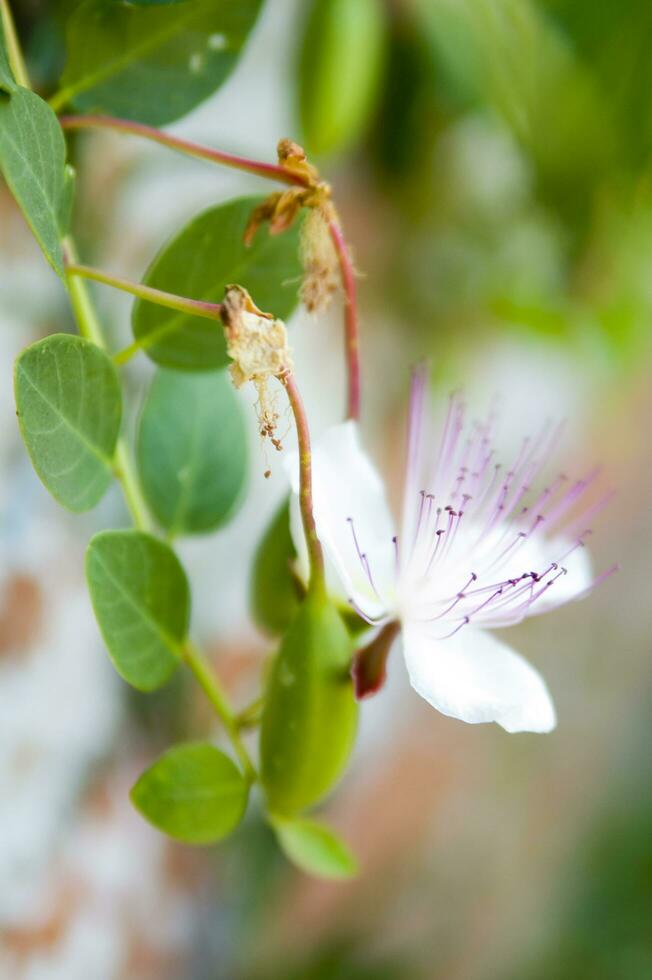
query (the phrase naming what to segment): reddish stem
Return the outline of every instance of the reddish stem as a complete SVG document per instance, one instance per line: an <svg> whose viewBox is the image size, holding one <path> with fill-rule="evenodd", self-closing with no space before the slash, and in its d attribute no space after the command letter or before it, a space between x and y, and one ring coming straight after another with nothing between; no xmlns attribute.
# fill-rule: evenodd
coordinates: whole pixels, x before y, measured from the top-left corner
<svg viewBox="0 0 652 980"><path fill-rule="evenodd" d="M348 248L337 219L332 219L329 224L329 229L338 257L344 294L345 342L348 377L348 405L347 418L358 420L360 413L360 371L359 338L357 303L355 275Z"/></svg>
<svg viewBox="0 0 652 980"><path fill-rule="evenodd" d="M302 520L308 550L310 565L310 588L314 590L324 587L324 560L322 547L318 537L313 509L312 460L308 422L301 396L292 374L286 373L278 378L286 389L295 421L299 451L300 487L300 504Z"/></svg>
<svg viewBox="0 0 652 980"><path fill-rule="evenodd" d="M101 128L142 137L194 157L247 172L293 186L311 187L310 178L293 172L278 164L267 163L227 153L171 135L148 125L102 115L64 116L59 118L62 128L66 130ZM337 218L332 218L329 223L329 230L338 258L344 295L345 343L348 377L348 399L347 418L358 419L360 414L360 368L358 319L355 274L348 248Z"/></svg>
<svg viewBox="0 0 652 980"><path fill-rule="evenodd" d="M278 164L267 163L220 151L182 138L176 137L148 125L102 115L64 116L58 117L63 130L72 130L97 128L110 130L142 137L192 156L282 182L286 184L305 187L310 186L308 179L292 172Z"/></svg>

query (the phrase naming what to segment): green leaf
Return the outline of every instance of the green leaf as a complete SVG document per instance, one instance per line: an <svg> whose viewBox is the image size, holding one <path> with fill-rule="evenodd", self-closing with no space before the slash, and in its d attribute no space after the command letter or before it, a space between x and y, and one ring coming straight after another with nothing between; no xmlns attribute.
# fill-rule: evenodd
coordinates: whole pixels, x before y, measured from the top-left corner
<svg viewBox="0 0 652 980"><path fill-rule="evenodd" d="M172 837L189 844L208 844L223 838L232 832L243 817L248 797L248 784L232 760L217 748L206 742L196 742L173 747L167 751L149 768L143 773L131 790L132 802L145 818L157 828Z"/></svg>
<svg viewBox="0 0 652 980"><path fill-rule="evenodd" d="M176 4L138 4L108 3L104 0L86 0L78 5L67 23L67 61L62 80L62 89L52 100L57 109L70 102L80 111L108 114L161 126L183 116L218 89L232 70L260 9L262 0L191 0Z"/></svg>
<svg viewBox="0 0 652 980"><path fill-rule="evenodd" d="M352 642L335 607L323 597L308 593L283 640L269 676L262 720L260 745L261 777L271 812L275 815L293 815L313 805L333 787L343 772L353 747L357 721L357 705L354 699L350 674Z"/></svg>
<svg viewBox="0 0 652 980"><path fill-rule="evenodd" d="M228 375L224 371L192 375L159 369L151 385L141 418L137 454L142 486L151 509L162 526L171 533L201 533L212 529L225 522L232 514L241 496L247 471L247 438L242 412Z"/></svg>
<svg viewBox="0 0 652 980"><path fill-rule="evenodd" d="M321 823L303 818L288 819L280 818L270 818L281 847L288 858L304 872L326 879L345 879L356 875L358 868L357 863L347 846L332 829Z"/></svg>
<svg viewBox="0 0 652 980"><path fill-rule="evenodd" d="M113 457L119 432L122 410L121 390L116 369L108 356L91 342L78 337L60 334L51 336L26 348L17 359L15 367L15 396L20 430L36 472L50 493L65 507L76 512L88 510L99 502L113 479Z"/></svg>
<svg viewBox="0 0 652 980"><path fill-rule="evenodd" d="M118 673L129 683L140 690L149 691L162 686L171 676L179 664L181 647L187 635L190 610L190 592L185 572L173 551L167 544L141 531L104 531L94 536L86 551L86 575L94 611L111 658Z"/></svg>
<svg viewBox="0 0 652 980"><path fill-rule="evenodd" d="M383 0L312 0L302 42L298 82L300 120L308 153L319 155L344 149L358 140L369 121L379 95L385 51L386 24Z"/></svg>
<svg viewBox="0 0 652 980"><path fill-rule="evenodd" d="M298 229L294 228L279 236L271 236L261 229L250 247L245 246L243 237L251 212L264 199L258 196L234 200L210 209L194 219L162 249L146 273L144 282L150 286L193 298L213 302L221 302L226 285L236 283L248 289L257 305L263 310L286 320L298 303L298 284L302 271L298 256ZM223 367L227 362L225 341L220 324L137 300L133 310L133 329L135 338L142 342L149 356L159 364L178 369L204 371Z"/></svg>
<svg viewBox="0 0 652 980"><path fill-rule="evenodd" d="M273 635L281 634L288 628L299 608L299 586L291 568L297 554L290 534L289 514L289 500L286 500L277 511L265 532L257 550L252 570L250 602L253 619L262 630Z"/></svg>
<svg viewBox="0 0 652 980"><path fill-rule="evenodd" d="M0 90L9 93L15 91L17 87L10 64L6 43L5 34L2 16L2 12L0 10Z"/></svg>
<svg viewBox="0 0 652 980"><path fill-rule="evenodd" d="M46 257L59 276L63 278L64 274L61 240L66 231L63 221L69 194L65 169L66 148L62 130L52 109L38 95L18 86L9 96L0 93L0 169L14 197Z"/></svg>

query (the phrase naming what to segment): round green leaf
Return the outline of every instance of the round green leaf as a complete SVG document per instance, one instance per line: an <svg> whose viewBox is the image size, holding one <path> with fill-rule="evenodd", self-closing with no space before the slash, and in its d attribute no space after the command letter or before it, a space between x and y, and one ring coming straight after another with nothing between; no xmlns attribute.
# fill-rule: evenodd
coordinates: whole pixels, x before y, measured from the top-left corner
<svg viewBox="0 0 652 980"><path fill-rule="evenodd" d="M385 0L312 0L301 49L298 84L300 119L308 152L317 155L344 149L358 139L368 122L379 93L385 46Z"/></svg>
<svg viewBox="0 0 652 980"><path fill-rule="evenodd" d="M324 598L309 593L283 639L269 677L261 726L261 776L270 810L274 814L293 815L313 805L333 787L343 771L353 746L357 720L357 705L354 699L350 674L352 641L335 607Z"/></svg>
<svg viewBox="0 0 652 980"><path fill-rule="evenodd" d="M67 60L60 91L52 102L58 109L70 102L80 111L108 114L160 126L183 116L218 89L232 70L260 9L262 0L191 0L176 4L146 4L108 3L104 0L86 0L78 4L68 21L66 35Z"/></svg>
<svg viewBox="0 0 652 980"><path fill-rule="evenodd" d="M78 512L88 510L97 504L113 479L113 457L120 427L122 409L121 390L115 366L102 350L88 341L71 335L53 335L24 349L15 364L15 394L20 430L37 474L51 494L68 509Z"/></svg>
<svg viewBox="0 0 652 980"><path fill-rule="evenodd" d="M9 96L0 91L0 169L14 197L48 261L62 279L64 275L61 239L67 230L65 224L70 194L70 186L65 167L66 148L62 130L52 109L37 94L16 86Z"/></svg>
<svg viewBox="0 0 652 980"><path fill-rule="evenodd" d="M357 863L347 846L331 828L315 821L302 818L287 819L279 818L272 818L272 824L281 847L288 858L303 871L322 878L339 880L353 877L358 871Z"/></svg>
<svg viewBox="0 0 652 980"><path fill-rule="evenodd" d="M151 385L141 418L137 454L142 486L151 509L162 526L171 533L200 533L213 529L228 519L241 496L247 470L247 439L241 408L226 372L190 374L159 369Z"/></svg>
<svg viewBox="0 0 652 980"><path fill-rule="evenodd" d="M208 844L223 838L232 832L242 819L248 799L248 784L232 760L209 743L197 742L173 747L167 751L149 768L143 773L131 790L132 802L145 818L157 828L172 837L189 844Z"/></svg>
<svg viewBox="0 0 652 980"><path fill-rule="evenodd" d="M298 303L298 282L302 274L298 256L298 228L293 228L280 236L271 236L262 228L249 248L242 240L251 212L264 199L258 196L234 200L210 209L194 219L162 249L146 273L144 281L147 285L192 298L212 302L222 301L226 285L236 283L248 289L259 308L286 320ZM220 324L138 300L133 309L133 333L151 358L161 365L179 369L202 371L223 367L227 362L225 341Z"/></svg>
<svg viewBox="0 0 652 980"><path fill-rule="evenodd" d="M296 554L290 531L289 516L289 500L286 500L277 511L269 525L257 549L252 571L250 597L252 615L257 625L264 631L277 636L286 630L298 611L300 588L292 570Z"/></svg>
<svg viewBox="0 0 652 980"><path fill-rule="evenodd" d="M158 688L168 680L179 664L181 646L187 634L190 610L190 591L185 573L173 550L166 544L142 531L104 531L94 536L86 551L86 577L95 614L111 658L118 673L129 683L138 689L148 691Z"/></svg>

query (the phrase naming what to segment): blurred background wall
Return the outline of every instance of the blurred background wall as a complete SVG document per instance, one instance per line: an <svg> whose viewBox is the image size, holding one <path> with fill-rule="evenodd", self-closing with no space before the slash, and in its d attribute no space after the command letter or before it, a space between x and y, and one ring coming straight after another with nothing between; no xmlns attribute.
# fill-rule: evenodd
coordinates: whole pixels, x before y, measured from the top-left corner
<svg viewBox="0 0 652 980"><path fill-rule="evenodd" d="M652 8L646 0L377 0L270 0L231 81L172 131L270 161L281 135L303 140L334 188L360 276L366 433L394 493L398 493L409 364L426 355L432 361L435 398L462 384L477 406L500 397L503 452L549 415L568 420L555 471L603 465L605 483L618 489L591 542L597 569L618 561L623 569L590 598L513 630L512 641L545 673L558 706L559 727L551 736L508 736L499 728L465 726L438 715L410 693L398 656L391 661L389 688L367 705L353 769L327 810L361 857L362 874L347 885L326 885L299 876L279 858L262 822L252 817L229 844L204 851L164 841L131 810L127 790L140 768L173 738L205 731L211 719L201 698L180 680L153 697L129 692L108 666L82 582L83 547L89 532L120 516L117 494L84 519L65 517L36 480L18 437L11 385L12 360L23 346L48 332L70 328L65 298L0 184L0 974L18 980L411 980L648 980L652 975L652 692L649 494L652 476L650 358L652 299L652 60ZM136 279L166 238L202 207L263 185L132 140L97 134L70 144L81 187L76 222L84 259ZM248 622L246 588L254 546L284 489L282 467L273 459L272 478L249 412L252 482L247 502L229 530L181 547L196 594L193 622L238 701L253 693L271 645ZM317 320L299 312L289 326L315 431L338 418L343 400L339 310ZM14 4L35 80L46 94L64 55L57 2L22 1ZM129 300L98 288L97 298L116 343L129 340ZM130 369L135 419L149 368L143 357Z"/></svg>

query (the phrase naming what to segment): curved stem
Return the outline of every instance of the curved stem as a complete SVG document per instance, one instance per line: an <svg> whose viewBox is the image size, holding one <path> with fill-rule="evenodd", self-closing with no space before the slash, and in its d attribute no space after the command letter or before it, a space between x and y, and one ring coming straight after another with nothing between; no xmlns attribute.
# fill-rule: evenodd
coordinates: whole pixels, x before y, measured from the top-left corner
<svg viewBox="0 0 652 980"><path fill-rule="evenodd" d="M291 171L281 165L258 161L228 153L171 135L148 125L103 115L63 115L59 120L63 130L105 129L129 135L139 136L190 156L250 173L290 185L308 188L312 185L309 178ZM349 251L337 217L333 217L329 223L329 230L338 258L344 298L345 343L348 377L348 397L347 418L359 419L361 394L360 386L359 332L355 275Z"/></svg>
<svg viewBox="0 0 652 980"><path fill-rule="evenodd" d="M78 276L105 284L133 295L145 301L199 317L216 320L220 320L222 311L222 304L216 304L183 297L101 271L92 267L71 263L66 263L66 271L69 276Z"/></svg>
<svg viewBox="0 0 652 980"><path fill-rule="evenodd" d="M107 347L102 328L85 283L79 276L73 274L70 269L75 267L74 263L76 256L74 242L69 236L63 243L64 256L66 260L66 273L71 303L80 334L103 350ZM142 530L150 530L152 525L148 509L141 491L139 481L124 438L119 437L116 447L114 461L114 473L121 486L126 503L135 525Z"/></svg>
<svg viewBox="0 0 652 980"><path fill-rule="evenodd" d="M0 0L0 18L4 31L8 57L13 74L17 84L29 89L31 86L15 27L8 0Z"/></svg>
<svg viewBox="0 0 652 980"><path fill-rule="evenodd" d="M182 652L183 658L199 682L224 725L233 747L242 765L247 778L252 782L257 778L257 774L239 734L235 716L217 679L198 650L190 644L186 644ZM107 346L101 325L85 282L80 274L75 274L70 268L85 268L76 264L77 257L74 240L69 236L62 241L64 256L67 264L66 277L72 309L81 335L105 351ZM122 487L126 502L136 528L149 531L151 522L135 469L124 439L120 437L115 450L115 474ZM29 81L24 66L21 49L14 31L10 12L6 0L0 0L0 13L12 59L12 69L18 82L29 88Z"/></svg>
<svg viewBox="0 0 652 980"><path fill-rule="evenodd" d="M359 334L355 275L348 248L338 221L334 217L329 223L329 231L338 257L344 294L345 340L347 368L348 372L348 401L347 418L358 420L360 413L360 375Z"/></svg>
<svg viewBox="0 0 652 980"><path fill-rule="evenodd" d="M246 776L252 783L257 777L257 773L245 746L241 740L237 718L231 709L226 695L222 689L220 682L203 655L192 643L187 642L182 651L183 659L204 691L207 697L221 721L228 735L230 741L240 761Z"/></svg>
<svg viewBox="0 0 652 980"><path fill-rule="evenodd" d="M324 590L324 560L322 547L318 537L313 510L312 459L308 422L302 399L293 376L289 372L278 377L286 390L296 425L299 453L300 487L300 505L303 527L307 545L310 567L309 589L315 591Z"/></svg>
<svg viewBox="0 0 652 980"><path fill-rule="evenodd" d="M221 151L184 139L176 137L150 126L122 119L99 115L78 116L74 115L63 115L59 120L63 130L74 130L100 128L145 138L188 155L291 185L306 187L310 185L307 179L286 169L280 165L255 160Z"/></svg>

